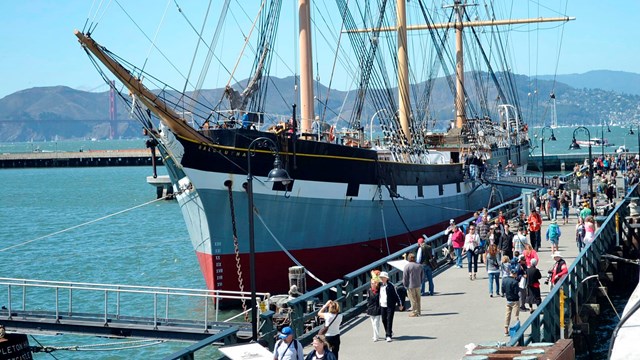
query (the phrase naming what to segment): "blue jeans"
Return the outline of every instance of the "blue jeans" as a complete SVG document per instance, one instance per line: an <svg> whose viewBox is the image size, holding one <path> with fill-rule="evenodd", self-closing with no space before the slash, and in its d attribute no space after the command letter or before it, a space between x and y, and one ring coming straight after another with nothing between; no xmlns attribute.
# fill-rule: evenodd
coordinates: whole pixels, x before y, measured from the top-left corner
<svg viewBox="0 0 640 360"><path fill-rule="evenodd" d="M567 219L568 221L569 217L569 208L568 206L566 207L562 207L562 217L563 219Z"/></svg>
<svg viewBox="0 0 640 360"><path fill-rule="evenodd" d="M494 273L488 273L489 285L489 290L490 294L493 294L493 284L495 281L496 289L496 294L500 294L499 279L500 275L499 271Z"/></svg>
<svg viewBox="0 0 640 360"><path fill-rule="evenodd" d="M551 207L550 209L550 213L551 219L557 219L557 211L558 209L554 207Z"/></svg>
<svg viewBox="0 0 640 360"><path fill-rule="evenodd" d="M475 254L472 250L468 250L467 252L468 268L469 273L475 273L477 272L478 264L478 254ZM474 266L472 272L472 261Z"/></svg>
<svg viewBox="0 0 640 360"><path fill-rule="evenodd" d="M456 266L461 267L462 267L462 248L454 248L454 252L456 257Z"/></svg>
<svg viewBox="0 0 640 360"><path fill-rule="evenodd" d="M433 269L428 265L423 265L424 275L424 279L421 286L421 294L425 294L425 284L427 280L429 283L429 294L432 295L434 294Z"/></svg>

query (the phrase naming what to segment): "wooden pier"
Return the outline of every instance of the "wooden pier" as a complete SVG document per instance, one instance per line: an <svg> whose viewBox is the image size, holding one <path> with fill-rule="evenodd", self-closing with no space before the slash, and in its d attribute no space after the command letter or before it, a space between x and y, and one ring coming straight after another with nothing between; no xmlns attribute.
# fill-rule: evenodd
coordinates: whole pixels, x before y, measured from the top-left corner
<svg viewBox="0 0 640 360"><path fill-rule="evenodd" d="M122 150L97 150L70 152L39 152L17 153L6 153L0 154L0 168L24 168L47 167L92 167L115 166L147 166L152 165L152 158L150 149L126 149ZM155 163L162 166L162 158L156 152Z"/></svg>

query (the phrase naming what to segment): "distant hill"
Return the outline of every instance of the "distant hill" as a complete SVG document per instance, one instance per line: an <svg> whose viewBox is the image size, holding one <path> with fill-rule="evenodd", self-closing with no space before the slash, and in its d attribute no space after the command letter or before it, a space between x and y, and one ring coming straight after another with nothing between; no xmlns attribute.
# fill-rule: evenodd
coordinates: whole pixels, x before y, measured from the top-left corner
<svg viewBox="0 0 640 360"><path fill-rule="evenodd" d="M595 70L580 74L575 74L559 75L555 76L556 80L578 89L586 88L591 89L600 89L608 91L612 91L618 93L634 95L640 95L640 74L620 71L602 70ZM538 76L539 79L548 80L553 80L554 76L550 75Z"/></svg>
<svg viewBox="0 0 640 360"><path fill-rule="evenodd" d="M0 142L61 139L105 138L132 138L141 136L141 127L136 121L129 118L128 110L120 100L116 99L116 122L109 122L109 92L95 93L76 90L63 86L38 87L20 91L0 99ZM580 125L599 124L603 121L609 124L634 124L640 122L640 74L611 71L593 71L584 74L558 75L555 84L552 76L539 76L535 80L522 75L508 75L515 79L520 105L523 110L523 118L532 126L550 125L552 106L549 95L552 91L556 97L556 107L559 125ZM357 92L329 91L323 84L316 84L316 113L324 114L327 121L340 127L346 125L354 109ZM282 114L283 121L291 115L295 94L295 82L293 76L283 79L272 77L269 82L265 111L270 114ZM438 78L433 84L433 95L429 104L428 117L442 120L429 122L429 128L441 129L446 127L452 118L452 95L446 78ZM222 89L210 89L200 91L205 103L217 104L222 96ZM377 110L366 105L362 113L362 123L368 123ZM497 99L496 89L490 86L487 99ZM469 81L486 75L476 77L469 74L465 76ZM425 84L417 84L415 90L422 89ZM469 90L471 94L476 87L471 84ZM507 75L498 73L498 77Z"/></svg>

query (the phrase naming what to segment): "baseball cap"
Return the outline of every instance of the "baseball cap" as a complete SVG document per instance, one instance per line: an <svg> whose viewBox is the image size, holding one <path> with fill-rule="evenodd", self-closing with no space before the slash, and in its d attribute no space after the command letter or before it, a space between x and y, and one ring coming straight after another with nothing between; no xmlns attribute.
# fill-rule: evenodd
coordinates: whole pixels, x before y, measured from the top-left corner
<svg viewBox="0 0 640 360"><path fill-rule="evenodd" d="M283 339L290 335L293 335L293 331L291 327L285 327L280 331L279 338L282 339Z"/></svg>

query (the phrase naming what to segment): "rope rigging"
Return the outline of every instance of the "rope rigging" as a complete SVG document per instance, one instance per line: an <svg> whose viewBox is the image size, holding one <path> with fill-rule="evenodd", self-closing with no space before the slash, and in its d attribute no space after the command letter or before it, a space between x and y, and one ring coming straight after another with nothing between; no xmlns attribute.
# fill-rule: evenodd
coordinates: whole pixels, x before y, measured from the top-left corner
<svg viewBox="0 0 640 360"><path fill-rule="evenodd" d="M57 231L29 240L0 249L0 252L3 252L26 245L30 243L44 239L80 228L109 218L140 208L154 203L160 201L165 200L167 197L179 194L179 192L172 195L171 194L131 207L108 215L92 220Z"/></svg>

